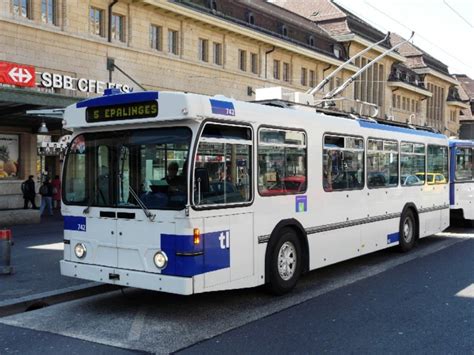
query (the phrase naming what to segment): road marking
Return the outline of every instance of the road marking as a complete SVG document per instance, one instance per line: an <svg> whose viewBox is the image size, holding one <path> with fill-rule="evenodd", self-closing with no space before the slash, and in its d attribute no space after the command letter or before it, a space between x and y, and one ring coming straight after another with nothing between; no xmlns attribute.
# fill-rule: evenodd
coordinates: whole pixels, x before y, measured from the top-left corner
<svg viewBox="0 0 474 355"><path fill-rule="evenodd" d="M139 340L145 323L145 319L147 311L146 307L143 305L141 306L140 306L136 314L132 324L129 332L128 339L130 341L135 341Z"/></svg>
<svg viewBox="0 0 474 355"><path fill-rule="evenodd" d="M455 296L459 297L470 298L474 298L474 283L470 285L458 292Z"/></svg>
<svg viewBox="0 0 474 355"><path fill-rule="evenodd" d="M47 250L64 250L64 243L62 242L58 242L60 243L46 244L42 245L38 245L27 247L27 249Z"/></svg>

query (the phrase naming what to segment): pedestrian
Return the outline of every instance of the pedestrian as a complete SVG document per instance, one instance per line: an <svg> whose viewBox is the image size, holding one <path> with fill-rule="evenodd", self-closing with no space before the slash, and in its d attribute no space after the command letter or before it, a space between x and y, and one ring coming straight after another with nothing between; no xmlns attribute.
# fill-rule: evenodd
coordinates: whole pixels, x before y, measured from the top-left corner
<svg viewBox="0 0 474 355"><path fill-rule="evenodd" d="M41 187L40 188L39 192L41 196L40 215L40 217L43 213L46 207L47 207L50 215L52 216L53 214L52 208L53 188L52 184L49 182L49 178L47 177L46 177Z"/></svg>
<svg viewBox="0 0 474 355"><path fill-rule="evenodd" d="M26 180L22 183L21 188L23 194L24 204L24 209L29 209L28 205L30 201L31 204L33 209L37 209L35 202L36 191L35 190L35 183L33 179L35 177L32 175L30 175L27 180Z"/></svg>
<svg viewBox="0 0 474 355"><path fill-rule="evenodd" d="M53 187L53 208L58 209L60 209L61 205L61 182L59 176L60 175L56 175L54 179L53 179L51 183Z"/></svg>

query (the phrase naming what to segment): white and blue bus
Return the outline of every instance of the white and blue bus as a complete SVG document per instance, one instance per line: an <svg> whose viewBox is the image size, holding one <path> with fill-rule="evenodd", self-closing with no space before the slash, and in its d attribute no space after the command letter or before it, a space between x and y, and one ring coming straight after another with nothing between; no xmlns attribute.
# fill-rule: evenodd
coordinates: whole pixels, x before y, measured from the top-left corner
<svg viewBox="0 0 474 355"><path fill-rule="evenodd" d="M474 223L474 166L473 162L474 150L474 141L464 140L449 140L450 152L450 208L455 218L460 218Z"/></svg>
<svg viewBox="0 0 474 355"><path fill-rule="evenodd" d="M276 294L289 292L304 272L393 246L409 251L419 239L444 230L449 225L448 140L443 134L380 123L370 119L357 119L325 113L242 102L220 96L211 97L177 92L143 92L119 94L109 92L102 97L85 100L67 108L64 115L65 127L73 132L63 170L62 211L64 218L64 258L61 262L61 274L101 282L186 295L210 291L253 287L267 283ZM432 184L427 180L431 174L443 175L443 179Z"/></svg>

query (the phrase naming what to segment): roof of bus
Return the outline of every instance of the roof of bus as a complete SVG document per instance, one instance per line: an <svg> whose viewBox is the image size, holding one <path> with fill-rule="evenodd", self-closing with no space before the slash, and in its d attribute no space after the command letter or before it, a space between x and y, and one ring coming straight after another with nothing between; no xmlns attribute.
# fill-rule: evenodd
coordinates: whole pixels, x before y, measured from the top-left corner
<svg viewBox="0 0 474 355"><path fill-rule="evenodd" d="M309 122L327 122L330 118L336 132L341 127L357 127L377 130L386 132L385 136L397 133L443 139L448 139L444 135L432 132L379 123L365 119L358 120L321 113L315 113L314 107L310 110L304 110L292 108L283 108L236 100L220 95L211 97L203 95L178 92L164 92L149 91L119 94L111 94L82 101L70 106L66 109L64 117L66 122L65 127L71 129L126 125L148 123L156 123L157 119L161 121L198 120L205 118L213 118L238 122L258 122L266 125L280 127L293 127L303 129L307 128ZM152 117L129 119L122 117L118 120L94 122L86 122L86 110L92 109L117 108L125 108L129 105L151 102L158 100L158 113Z"/></svg>
<svg viewBox="0 0 474 355"><path fill-rule="evenodd" d="M449 140L449 145L450 147L463 146L468 146L474 147L474 141L472 140L451 139L450 139Z"/></svg>

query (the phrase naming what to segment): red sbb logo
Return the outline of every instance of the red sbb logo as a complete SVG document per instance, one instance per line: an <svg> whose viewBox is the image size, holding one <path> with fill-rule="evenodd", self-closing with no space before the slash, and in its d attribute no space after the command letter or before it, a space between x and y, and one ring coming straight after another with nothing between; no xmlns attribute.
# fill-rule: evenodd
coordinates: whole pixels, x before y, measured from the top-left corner
<svg viewBox="0 0 474 355"><path fill-rule="evenodd" d="M0 62L0 83L17 86L26 87L33 87L36 85L35 70L34 66L23 65L14 63L6 62Z"/></svg>

